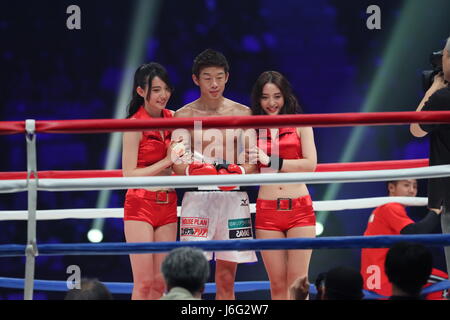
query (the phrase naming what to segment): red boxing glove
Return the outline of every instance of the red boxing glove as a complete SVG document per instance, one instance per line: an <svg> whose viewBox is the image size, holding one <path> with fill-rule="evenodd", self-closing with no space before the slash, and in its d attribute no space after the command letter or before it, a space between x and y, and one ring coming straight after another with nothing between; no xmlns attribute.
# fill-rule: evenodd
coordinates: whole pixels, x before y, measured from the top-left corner
<svg viewBox="0 0 450 320"><path fill-rule="evenodd" d="M193 162L186 169L186 175L217 175L218 173L214 165L212 164L205 163Z"/></svg>
<svg viewBox="0 0 450 320"><path fill-rule="evenodd" d="M244 168L236 164L220 164L216 166L218 174L220 175L229 174L245 174L245 172ZM219 186L219 189L223 191L230 191L236 188L236 186Z"/></svg>

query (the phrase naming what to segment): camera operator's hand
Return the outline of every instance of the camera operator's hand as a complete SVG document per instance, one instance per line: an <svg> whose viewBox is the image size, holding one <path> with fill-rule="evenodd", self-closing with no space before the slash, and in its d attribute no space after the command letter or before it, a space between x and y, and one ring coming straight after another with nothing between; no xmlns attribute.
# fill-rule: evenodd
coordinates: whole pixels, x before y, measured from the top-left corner
<svg viewBox="0 0 450 320"><path fill-rule="evenodd" d="M439 90L448 86L448 83L444 80L444 76L442 72L434 76L432 85L431 86L429 90L428 90L431 94Z"/></svg>
<svg viewBox="0 0 450 320"><path fill-rule="evenodd" d="M449 83L444 79L444 74L441 72L434 76L432 85L431 86L426 92L419 105L416 110L417 111L421 111L425 104L434 93L439 90L448 87ZM410 126L410 131L413 136L417 137L421 137L426 136L428 132L424 131L419 125L418 123L411 123Z"/></svg>

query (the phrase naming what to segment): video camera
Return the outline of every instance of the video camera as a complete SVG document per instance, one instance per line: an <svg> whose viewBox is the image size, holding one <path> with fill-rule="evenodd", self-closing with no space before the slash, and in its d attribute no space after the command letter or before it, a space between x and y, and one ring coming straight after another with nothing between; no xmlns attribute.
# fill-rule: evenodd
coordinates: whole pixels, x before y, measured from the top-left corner
<svg viewBox="0 0 450 320"><path fill-rule="evenodd" d="M426 70L422 72L422 82L423 88L425 92L430 88L433 82L434 78L434 76L438 74L443 71L442 64L443 49L439 51L431 53L430 57L430 61L432 68L432 70Z"/></svg>

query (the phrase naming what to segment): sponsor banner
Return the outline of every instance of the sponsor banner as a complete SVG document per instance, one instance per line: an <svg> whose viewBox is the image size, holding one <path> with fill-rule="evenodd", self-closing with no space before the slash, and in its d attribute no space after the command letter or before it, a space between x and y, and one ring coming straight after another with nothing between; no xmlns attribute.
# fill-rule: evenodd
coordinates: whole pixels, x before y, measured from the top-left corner
<svg viewBox="0 0 450 320"><path fill-rule="evenodd" d="M180 236L199 237L207 238L208 234L209 218L194 217L182 217L181 220L180 232Z"/></svg>
<svg viewBox="0 0 450 320"><path fill-rule="evenodd" d="M229 219L228 222L228 229L232 229L247 228L251 227L251 219L249 218L243 218L241 219Z"/></svg>
<svg viewBox="0 0 450 320"><path fill-rule="evenodd" d="M180 231L180 236L198 237L202 237L207 238L208 233L208 229L207 228L195 227L182 227Z"/></svg>
<svg viewBox="0 0 450 320"><path fill-rule="evenodd" d="M208 227L209 223L209 218L193 217L182 217L181 220L181 226L193 226Z"/></svg>
<svg viewBox="0 0 450 320"><path fill-rule="evenodd" d="M237 229L229 230L229 238L232 239L249 238L253 238L252 229L250 228L244 228L242 229Z"/></svg>
<svg viewBox="0 0 450 320"><path fill-rule="evenodd" d="M241 203L240 206L244 206L248 207L249 206L248 199L244 198L245 199L241 199Z"/></svg>

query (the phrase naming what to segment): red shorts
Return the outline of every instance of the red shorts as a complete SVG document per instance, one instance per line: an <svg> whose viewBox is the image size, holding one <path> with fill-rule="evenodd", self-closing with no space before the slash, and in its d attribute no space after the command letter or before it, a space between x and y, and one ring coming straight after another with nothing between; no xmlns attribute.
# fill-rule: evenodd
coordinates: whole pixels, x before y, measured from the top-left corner
<svg viewBox="0 0 450 320"><path fill-rule="evenodd" d="M256 219L255 228L258 229L280 231L284 232L294 227L315 226L316 222L314 211L312 205L311 196L307 195L295 199L285 198L279 198L276 200L269 200L257 199L256 208Z"/></svg>
<svg viewBox="0 0 450 320"><path fill-rule="evenodd" d="M177 195L175 191L151 191L143 189L129 189L127 192L124 205L124 220L130 220L147 222L155 228L172 223L177 222Z"/></svg>

